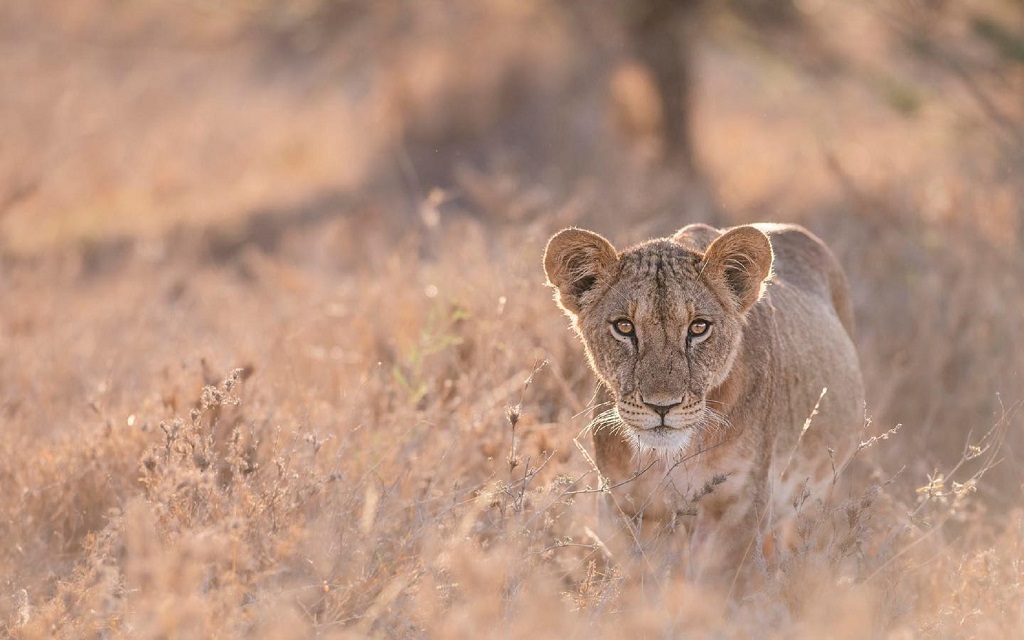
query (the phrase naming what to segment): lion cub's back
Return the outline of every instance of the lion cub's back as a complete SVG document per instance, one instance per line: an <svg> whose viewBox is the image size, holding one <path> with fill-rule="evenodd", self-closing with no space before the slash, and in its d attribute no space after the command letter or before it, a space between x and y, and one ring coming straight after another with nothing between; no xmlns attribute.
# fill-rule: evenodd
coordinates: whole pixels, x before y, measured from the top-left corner
<svg viewBox="0 0 1024 640"><path fill-rule="evenodd" d="M790 465L791 479L796 482L807 476L825 482L832 473L826 450L835 450L838 462L851 454L859 438L863 424L864 392L859 363L853 340L853 314L846 278L838 261L824 243L810 232L796 225L754 225L770 238L775 256L773 284L769 285L767 294L771 320L764 314L755 322L762 327L770 326L780 346L775 358L786 402L773 417L779 427L776 444L776 462ZM820 399L819 411L797 449L796 444L801 428ZM789 491L778 486L783 503L789 500ZM823 388L829 391L821 397Z"/></svg>
<svg viewBox="0 0 1024 640"><path fill-rule="evenodd" d="M775 257L773 268L775 277L808 293L820 295L831 301L836 314L851 339L854 335L854 319L847 280L841 265L824 242L802 226L791 224L758 223L753 226L769 236Z"/></svg>

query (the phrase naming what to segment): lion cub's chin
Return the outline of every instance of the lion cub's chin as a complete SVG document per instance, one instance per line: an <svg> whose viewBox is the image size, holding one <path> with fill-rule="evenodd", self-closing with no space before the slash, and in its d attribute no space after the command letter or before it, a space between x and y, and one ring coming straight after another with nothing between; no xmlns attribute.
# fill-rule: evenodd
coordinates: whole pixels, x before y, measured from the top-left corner
<svg viewBox="0 0 1024 640"><path fill-rule="evenodd" d="M671 458L685 451L693 439L696 429L691 426L677 428L662 426L650 429L641 429L630 426L626 431L630 443L635 454L643 455L652 454L661 458Z"/></svg>

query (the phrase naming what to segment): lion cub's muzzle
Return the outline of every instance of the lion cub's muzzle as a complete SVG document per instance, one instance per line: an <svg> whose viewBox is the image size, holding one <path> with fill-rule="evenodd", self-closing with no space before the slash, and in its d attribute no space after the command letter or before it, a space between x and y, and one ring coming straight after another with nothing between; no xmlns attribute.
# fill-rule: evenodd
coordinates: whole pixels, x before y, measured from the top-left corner
<svg viewBox="0 0 1024 640"><path fill-rule="evenodd" d="M665 455L672 455L687 448L705 421L706 408L704 399L689 397L678 398L645 397L637 392L628 397L620 398L617 403L617 411L623 423L624 432L634 451L655 451Z"/></svg>
<svg viewBox="0 0 1024 640"><path fill-rule="evenodd" d="M618 403L620 415L629 426L640 431L659 429L685 429L698 423L704 412L704 399L683 396L667 397L661 394L653 394L649 397L636 393L634 397L621 399Z"/></svg>

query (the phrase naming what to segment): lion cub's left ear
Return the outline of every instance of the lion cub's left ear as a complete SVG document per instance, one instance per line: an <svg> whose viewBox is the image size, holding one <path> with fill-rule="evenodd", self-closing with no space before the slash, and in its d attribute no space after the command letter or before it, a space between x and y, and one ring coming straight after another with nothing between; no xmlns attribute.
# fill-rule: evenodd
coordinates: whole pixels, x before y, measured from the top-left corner
<svg viewBox="0 0 1024 640"><path fill-rule="evenodd" d="M557 302L571 316L577 315L598 283L610 276L618 260L617 252L608 240L596 233L578 228L569 228L561 231L550 239L545 250L544 259L544 267L549 283L557 289Z"/></svg>
<svg viewBox="0 0 1024 640"><path fill-rule="evenodd" d="M707 281L717 280L724 283L736 302L739 313L744 313L758 301L763 293L764 283L770 276L773 260L773 254L770 242L765 234L752 226L742 226L731 229L712 242L705 253L702 275Z"/></svg>

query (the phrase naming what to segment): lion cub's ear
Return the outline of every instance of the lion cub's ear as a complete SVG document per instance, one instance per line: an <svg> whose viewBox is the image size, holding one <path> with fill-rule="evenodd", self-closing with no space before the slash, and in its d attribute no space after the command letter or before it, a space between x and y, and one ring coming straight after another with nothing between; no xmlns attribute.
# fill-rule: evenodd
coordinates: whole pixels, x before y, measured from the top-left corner
<svg viewBox="0 0 1024 640"><path fill-rule="evenodd" d="M569 315L577 315L586 301L586 294L591 291L598 282L609 276L618 259L616 250L604 237L592 232L575 228L568 228L554 235L548 242L544 256L544 267L549 283L557 289L557 302Z"/></svg>
<svg viewBox="0 0 1024 640"><path fill-rule="evenodd" d="M723 282L733 296L740 313L744 313L760 299L763 291L763 284L770 275L773 259L772 247L766 235L754 227L742 226L731 229L712 242L705 253L702 275L708 282L715 280Z"/></svg>

